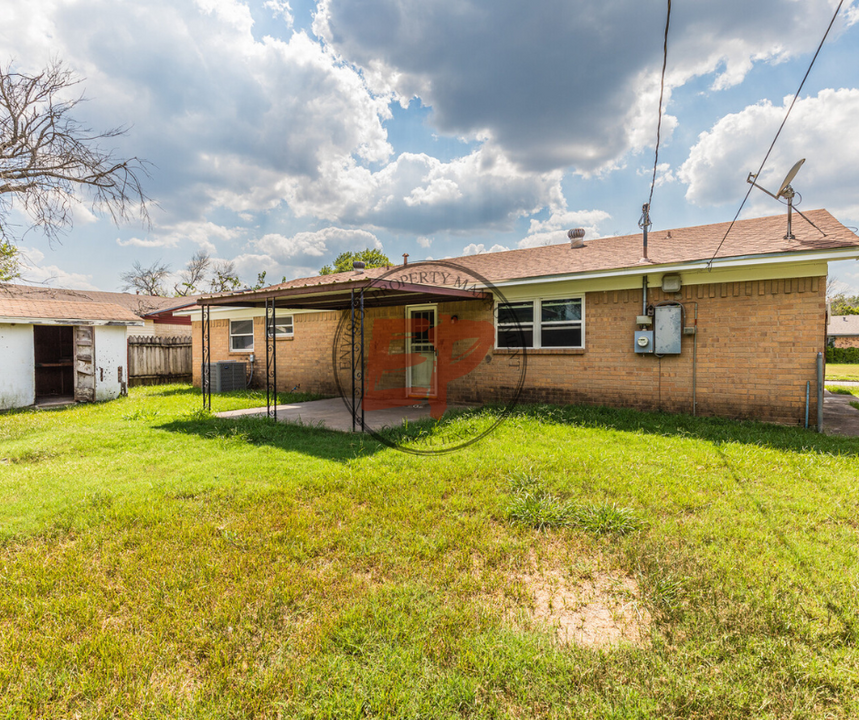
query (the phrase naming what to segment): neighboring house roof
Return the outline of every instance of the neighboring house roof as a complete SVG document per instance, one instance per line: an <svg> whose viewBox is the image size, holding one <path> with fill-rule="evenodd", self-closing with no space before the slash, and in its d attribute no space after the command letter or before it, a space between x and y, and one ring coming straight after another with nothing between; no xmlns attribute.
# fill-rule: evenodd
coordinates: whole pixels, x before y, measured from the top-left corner
<svg viewBox="0 0 859 720"><path fill-rule="evenodd" d="M840 316L831 316L829 322L827 329L827 335L832 336L859 336L859 315L844 315Z"/></svg>
<svg viewBox="0 0 859 720"><path fill-rule="evenodd" d="M46 300L68 302L106 303L120 306L141 317L151 312L162 312L181 303L179 298L96 291L30 286L0 283L0 301L4 298L11 298L35 300ZM181 298L181 301L194 302L195 297Z"/></svg>
<svg viewBox="0 0 859 720"><path fill-rule="evenodd" d="M49 299L28 299L9 297L0 292L0 322L37 323L44 320L62 322L73 324L82 322L98 324L143 325L143 321L134 313L128 309L112 303L70 301Z"/></svg>
<svg viewBox="0 0 859 720"><path fill-rule="evenodd" d="M177 311L182 310L186 310L197 305L196 296L190 297L182 298L180 303L180 298L166 298L172 302L168 305L145 313L144 317L149 318L164 317L168 316Z"/></svg>
<svg viewBox="0 0 859 720"><path fill-rule="evenodd" d="M736 221L726 237L730 222L652 232L648 233L648 260L642 260L642 234L593 239L585 242L584 247L572 249L568 243L444 259L457 264L495 284L522 282L527 279L635 271L642 274L658 267L663 271L674 266L692 264L701 269L715 256L715 264L752 264L756 262L780 262L790 259L814 258L831 259L859 257L859 237L838 221L826 209L807 211L806 216L824 232L825 236L796 213L793 218L794 239L785 239L786 216L782 215ZM254 301L279 290L342 284L389 274L392 269L407 271L410 266L396 266L301 278L258 290L209 296ZM424 269L435 261L421 261L420 266ZM432 280L428 280L426 284L445 284Z"/></svg>

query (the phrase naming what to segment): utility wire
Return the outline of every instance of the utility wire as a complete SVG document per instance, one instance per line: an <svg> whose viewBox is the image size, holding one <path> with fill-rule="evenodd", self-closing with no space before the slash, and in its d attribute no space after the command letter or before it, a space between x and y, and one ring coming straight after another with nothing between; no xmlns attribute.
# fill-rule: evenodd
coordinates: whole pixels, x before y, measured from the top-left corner
<svg viewBox="0 0 859 720"><path fill-rule="evenodd" d="M756 181L762 171L799 96L805 83L816 60L840 11L844 0L840 1L803 78L794 96L782 122L755 176ZM741 204L716 250L708 263L708 270L712 271L712 263L732 229L750 195L753 185L749 184L746 194Z"/></svg>
<svg viewBox="0 0 859 720"><path fill-rule="evenodd" d="M668 37L670 21L671 7L671 0L667 0L667 12L664 36L663 61L661 77L660 92L658 114L657 134L653 172L648 204L649 209L654 192L657 169L661 130L664 89L668 47ZM648 218L644 218L644 222L649 223Z"/></svg>

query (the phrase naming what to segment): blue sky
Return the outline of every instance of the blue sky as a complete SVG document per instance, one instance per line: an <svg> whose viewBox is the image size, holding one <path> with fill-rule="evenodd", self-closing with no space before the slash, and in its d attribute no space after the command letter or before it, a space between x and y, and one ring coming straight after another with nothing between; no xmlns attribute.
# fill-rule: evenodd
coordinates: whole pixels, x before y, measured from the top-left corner
<svg viewBox="0 0 859 720"><path fill-rule="evenodd" d="M25 277L59 286L116 290L133 263L167 262L177 273L198 249L235 263L244 282L252 283L263 269L270 281L312 274L342 251L378 247L396 261L407 251L413 261L564 241L567 228L585 226L588 238L636 232L642 203L647 200L654 153L665 3L634 0L433 0L265 0L248 3L231 0L33 0L0 0L0 59L27 73L58 57L80 76L88 102L79 106L81 120L97 130L127 124L129 132L115 142L117 153L145 158L153 164L146 189L154 201L151 227L115 226L83 204L75 210L75 226L53 247L34 230L19 240L28 260ZM655 230L731 220L746 190L745 176L758 167L837 4L835 0L688 1L673 4L659 174L651 211ZM848 226L859 226L859 0L846 2L761 179L774 187L798 158L808 158L793 186L803 195L802 209L825 207ZM853 261L830 267L841 289L859 294L859 266ZM772 199L754 190L743 216L772 215L783 210ZM28 219L18 213L12 218L23 231Z"/></svg>

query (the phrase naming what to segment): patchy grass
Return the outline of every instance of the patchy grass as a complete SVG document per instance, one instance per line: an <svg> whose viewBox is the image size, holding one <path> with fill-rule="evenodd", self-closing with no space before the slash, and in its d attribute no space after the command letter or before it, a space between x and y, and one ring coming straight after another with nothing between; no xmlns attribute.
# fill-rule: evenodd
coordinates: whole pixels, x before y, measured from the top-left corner
<svg viewBox="0 0 859 720"><path fill-rule="evenodd" d="M200 397L187 387L140 388L114 403L0 416L0 717L245 718L437 717L506 718L850 718L859 715L859 498L856 493L859 441L777 426L596 408L521 407L482 442L450 455L421 458L391 450L371 438L257 419L218 419L200 411ZM255 405L258 397L212 396L215 411ZM449 421L479 428L497 412L489 407Z"/></svg>
<svg viewBox="0 0 859 720"><path fill-rule="evenodd" d="M617 507L616 503L588 504L581 505L568 500L561 500L546 490L539 479L528 473L517 473L513 476L511 484L516 496L508 511L508 518L514 522L541 530L550 528L569 527L579 528L598 535L605 534L626 534L638 529L639 522L629 509Z"/></svg>
<svg viewBox="0 0 859 720"><path fill-rule="evenodd" d="M827 363L825 367L826 381L842 381L859 382L859 364L845 364Z"/></svg>

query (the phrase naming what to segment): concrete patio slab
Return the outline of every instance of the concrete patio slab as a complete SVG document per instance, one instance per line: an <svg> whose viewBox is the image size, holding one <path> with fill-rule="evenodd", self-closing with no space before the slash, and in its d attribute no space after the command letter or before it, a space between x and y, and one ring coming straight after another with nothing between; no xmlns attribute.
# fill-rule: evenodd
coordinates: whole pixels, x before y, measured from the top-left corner
<svg viewBox="0 0 859 720"><path fill-rule="evenodd" d="M352 416L344 401L339 397L329 399L282 405L277 405L277 417L280 422L294 422L314 426L321 426L332 430L352 432ZM365 412L365 421L368 427L376 430L385 427L399 427L404 421L413 422L430 417L430 408L428 403L416 400L414 405ZM267 410L263 407L246 409L217 413L216 416L221 418L259 416L265 416ZM470 407L465 405L449 405L448 409Z"/></svg>

